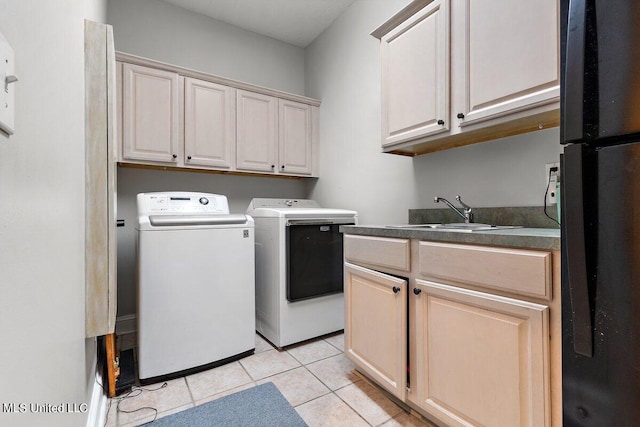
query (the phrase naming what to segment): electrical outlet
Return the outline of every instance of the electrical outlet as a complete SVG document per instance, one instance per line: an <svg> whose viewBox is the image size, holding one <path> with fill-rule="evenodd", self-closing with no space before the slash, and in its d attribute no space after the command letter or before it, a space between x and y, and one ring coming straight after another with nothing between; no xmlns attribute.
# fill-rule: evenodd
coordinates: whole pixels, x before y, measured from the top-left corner
<svg viewBox="0 0 640 427"><path fill-rule="evenodd" d="M545 188L549 188L546 195L546 201L547 205L557 205L556 184L560 178L560 163L548 163L545 167ZM555 168L555 170L551 169Z"/></svg>

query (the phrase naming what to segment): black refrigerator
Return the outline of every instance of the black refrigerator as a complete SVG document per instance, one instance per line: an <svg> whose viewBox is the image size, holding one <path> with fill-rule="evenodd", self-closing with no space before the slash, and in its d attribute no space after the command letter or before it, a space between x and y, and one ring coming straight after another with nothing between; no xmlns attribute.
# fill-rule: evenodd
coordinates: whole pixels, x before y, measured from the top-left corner
<svg viewBox="0 0 640 427"><path fill-rule="evenodd" d="M562 242L563 420L565 427L583 426L606 427L640 426L640 0L561 0L561 143L565 145L561 158L562 204L561 235Z"/></svg>

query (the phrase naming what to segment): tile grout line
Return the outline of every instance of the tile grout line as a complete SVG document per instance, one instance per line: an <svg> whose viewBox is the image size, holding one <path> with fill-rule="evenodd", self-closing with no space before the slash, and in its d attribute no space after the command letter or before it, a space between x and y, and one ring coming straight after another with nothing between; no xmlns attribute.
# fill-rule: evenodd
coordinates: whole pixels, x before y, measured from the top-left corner
<svg viewBox="0 0 640 427"><path fill-rule="evenodd" d="M331 391L334 395L343 402L359 416L366 423L370 426L375 427L370 423L358 412L356 408L352 407L348 402L342 399L340 395L335 392L341 390L345 388L355 384L363 380L359 381L353 382L340 388ZM344 349L341 349L325 339L323 340L327 343L338 350L346 357ZM378 425L381 425L389 421L395 417L391 417Z"/></svg>
<svg viewBox="0 0 640 427"><path fill-rule="evenodd" d="M357 409L353 407L338 394L337 391L344 389L361 381L353 382L337 389L333 390L325 384L323 383L330 391L334 395L343 402L370 426L374 427L382 425L406 413L402 407L400 412L394 416L390 416L386 419L380 423L375 426L371 423L370 423L361 415ZM330 342L325 339L322 340L336 349L346 356L344 350L337 347ZM327 359L328 357L324 359L319 359L318 361ZM323 382L320 379L316 377L319 381ZM319 396L320 397L327 396L326 395ZM313 372L309 371L312 374L313 376Z"/></svg>
<svg viewBox="0 0 640 427"><path fill-rule="evenodd" d="M290 356L294 358L297 362L301 364L301 366L305 366L309 364L311 364L325 360L339 355L342 353L339 353L320 358L311 362L305 364L294 356L294 355L289 353Z"/></svg>
<svg viewBox="0 0 640 427"><path fill-rule="evenodd" d="M294 407L294 409L298 407L331 394L341 401L369 426L373 427L359 412L337 394L336 391L341 390L356 383L352 382L334 390L311 371L308 367L308 365L341 355L345 357L344 354L344 350L342 350L328 342L326 343L337 349L340 353L321 359L316 360L307 364L303 364L303 367L315 378L329 390L329 392L316 397L305 402L299 404ZM390 418L384 422L388 422L391 418Z"/></svg>
<svg viewBox="0 0 640 427"><path fill-rule="evenodd" d="M332 394L338 399L342 402L368 425L373 427L371 423L370 423L365 419L362 416L357 410L350 405L337 394L336 391L341 390L345 388L355 384L355 383L351 382L351 383L338 388L335 390L333 390L312 372L308 369L306 365L303 365L308 372L313 376L329 390L329 392L321 395L302 403L295 406L294 409L307 403L312 402L328 395Z"/></svg>
<svg viewBox="0 0 640 427"><path fill-rule="evenodd" d="M241 365L245 371L253 381L254 383L258 381L261 381L266 379L283 373L288 372L301 367L304 366L301 362L291 355L287 353L294 361L300 364L301 365L290 368L286 368L285 370L279 372L262 378L256 379L251 375L241 362L241 360L238 361ZM275 350L281 353L286 353L286 350L281 352L277 349ZM266 353L271 350L266 350L268 351L261 352L260 354Z"/></svg>

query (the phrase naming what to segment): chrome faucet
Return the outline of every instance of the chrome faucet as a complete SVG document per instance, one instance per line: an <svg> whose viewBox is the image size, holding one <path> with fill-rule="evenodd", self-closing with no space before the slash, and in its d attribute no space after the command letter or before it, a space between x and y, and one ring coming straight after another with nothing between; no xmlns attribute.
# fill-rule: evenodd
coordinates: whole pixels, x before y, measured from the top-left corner
<svg viewBox="0 0 640 427"><path fill-rule="evenodd" d="M456 195L456 199L460 204L463 208L463 212L462 212L454 206L447 200L445 198L437 197L433 198L435 203L443 202L457 214L464 219L464 223L473 223L473 217L472 208L464 203L461 199L461 195Z"/></svg>

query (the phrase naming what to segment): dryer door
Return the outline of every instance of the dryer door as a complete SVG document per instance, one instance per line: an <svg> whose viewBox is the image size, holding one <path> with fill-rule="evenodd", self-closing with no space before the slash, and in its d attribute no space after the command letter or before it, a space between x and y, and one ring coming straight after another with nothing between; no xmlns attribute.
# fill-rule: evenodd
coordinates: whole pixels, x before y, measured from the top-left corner
<svg viewBox="0 0 640 427"><path fill-rule="evenodd" d="M347 224L337 224L330 221L322 222L289 221L286 228L287 258L287 300L293 302L343 292L343 237L339 230L339 226Z"/></svg>

